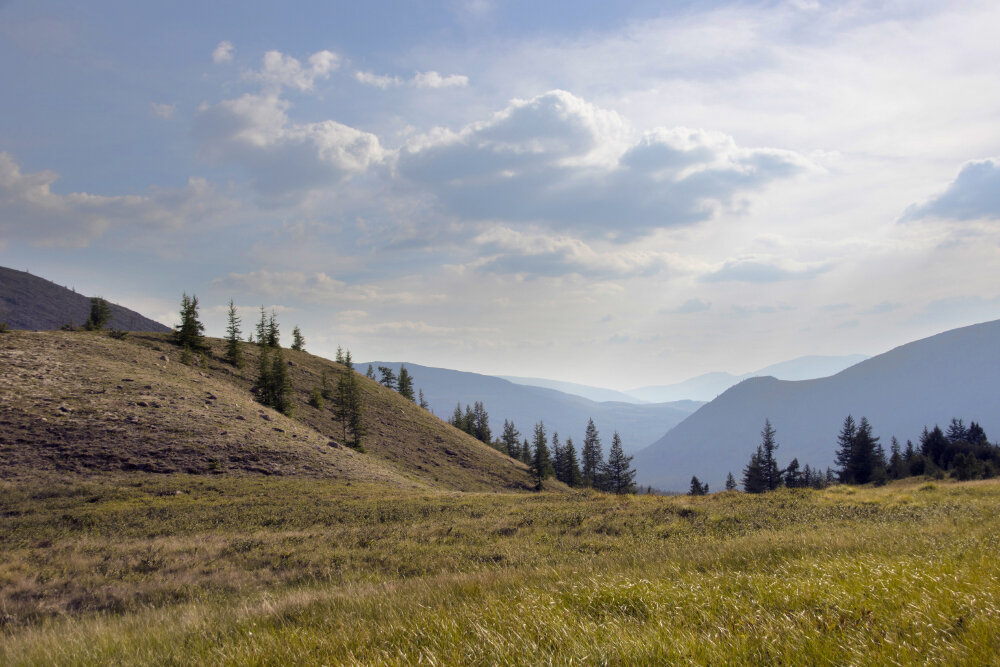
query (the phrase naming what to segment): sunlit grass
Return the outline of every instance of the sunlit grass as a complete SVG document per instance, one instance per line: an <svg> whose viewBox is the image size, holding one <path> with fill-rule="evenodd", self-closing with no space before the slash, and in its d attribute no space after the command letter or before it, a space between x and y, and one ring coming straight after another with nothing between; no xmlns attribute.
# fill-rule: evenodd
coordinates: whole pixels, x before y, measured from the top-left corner
<svg viewBox="0 0 1000 667"><path fill-rule="evenodd" d="M962 484L912 482L880 489L837 487L824 491L786 491L761 497L726 493L702 498L612 497L595 494L416 494L308 480L244 478L145 477L136 482L96 480L85 485L4 486L0 613L6 616L0 662L38 664L295 663L476 664L574 663L651 664L835 664L992 663L1000 635L1000 485L990 482Z"/></svg>

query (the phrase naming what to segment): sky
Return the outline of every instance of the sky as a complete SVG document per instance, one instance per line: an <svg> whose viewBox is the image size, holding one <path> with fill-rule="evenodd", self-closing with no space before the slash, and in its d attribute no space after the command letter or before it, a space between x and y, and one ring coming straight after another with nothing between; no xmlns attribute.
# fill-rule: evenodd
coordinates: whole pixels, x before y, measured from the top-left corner
<svg viewBox="0 0 1000 667"><path fill-rule="evenodd" d="M803 355L874 354L947 329L1000 318L1000 7L996 2L636 2L562 1L178 2L0 0L0 263L117 302L172 326L183 294L196 294L209 335L223 336L228 301L234 299L248 331L262 307L276 312L286 341L297 324L310 351L332 358L339 344L359 360L402 361L485 373L541 377L620 389L674 382L713 370L741 373Z"/></svg>

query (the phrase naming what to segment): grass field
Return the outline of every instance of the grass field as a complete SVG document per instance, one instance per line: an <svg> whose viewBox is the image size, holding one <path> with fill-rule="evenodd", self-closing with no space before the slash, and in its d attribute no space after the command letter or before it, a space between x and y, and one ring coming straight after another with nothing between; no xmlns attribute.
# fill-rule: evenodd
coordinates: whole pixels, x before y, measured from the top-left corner
<svg viewBox="0 0 1000 667"><path fill-rule="evenodd" d="M126 476L0 481L0 662L7 664L339 664L728 663L771 664L995 664L1000 628L1000 483L956 483L913 481L875 489L786 490L760 497L729 493L700 497L614 497L588 493L518 494L419 492L319 479L134 474Z"/></svg>

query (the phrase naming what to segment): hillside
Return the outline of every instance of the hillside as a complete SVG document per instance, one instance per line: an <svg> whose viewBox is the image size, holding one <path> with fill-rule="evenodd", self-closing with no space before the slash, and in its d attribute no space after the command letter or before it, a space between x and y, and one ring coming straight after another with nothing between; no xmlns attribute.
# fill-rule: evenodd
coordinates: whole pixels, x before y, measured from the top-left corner
<svg viewBox="0 0 1000 667"><path fill-rule="evenodd" d="M979 422L993 441L1000 433L1000 391L997 387L996 371L1000 366L1000 320L946 332L898 347L827 378L794 382L765 377L746 380L707 404L635 457L640 482L666 489L686 490L692 474L720 489L729 470L737 477L759 442L759 433L767 417L777 431L779 463L785 464L793 458L813 466L832 466L837 434L846 415L867 416L887 452L893 434L904 444L908 438L916 443L924 426L945 425L954 417Z"/></svg>
<svg viewBox="0 0 1000 667"><path fill-rule="evenodd" d="M494 434L499 437L505 419L512 420L523 436L530 439L535 422L544 422L548 435L558 432L561 440L571 437L579 448L589 419L592 418L600 433L606 450L610 443L613 432L617 430L621 436L625 452L634 452L653 442L666 431L681 421L702 404L693 401L653 404L639 404L620 402L598 402L552 389L518 384L497 377L405 363L414 380L414 387L421 389L432 410L443 419L450 418L457 404L464 406L479 401L483 402L490 416L490 424ZM380 365L392 368L398 374L400 362L371 362L376 370ZM359 363L359 370L364 371L368 365Z"/></svg>
<svg viewBox="0 0 1000 667"><path fill-rule="evenodd" d="M359 377L365 409L367 455L337 444L342 439L339 422L334 422L330 405L318 410L307 404L309 392L325 369L334 383L342 366L304 352L285 351L295 392L295 419L290 419L255 402L250 391L255 375L257 347L246 344L247 366L240 372L222 361L223 342L214 338L203 365L187 366L177 362L181 354L163 334L133 334L121 341L95 332L13 332L0 336L0 478L32 477L45 472L87 474L126 471L209 474L238 473L329 477L410 487L474 490L522 489L532 485L526 468L446 424L424 410L374 382Z"/></svg>
<svg viewBox="0 0 1000 667"><path fill-rule="evenodd" d="M0 267L0 322L6 323L11 329L38 330L54 330L70 323L80 326L86 322L90 314L90 301L88 297L26 272ZM106 327L131 331L168 332L169 328L140 314L116 304L110 304L112 317Z"/></svg>

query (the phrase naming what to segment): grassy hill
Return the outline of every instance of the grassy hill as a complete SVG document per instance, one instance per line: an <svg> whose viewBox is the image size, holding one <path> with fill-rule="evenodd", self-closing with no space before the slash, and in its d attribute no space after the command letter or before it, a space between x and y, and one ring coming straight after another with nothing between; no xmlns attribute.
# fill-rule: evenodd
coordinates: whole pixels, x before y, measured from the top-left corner
<svg viewBox="0 0 1000 667"><path fill-rule="evenodd" d="M12 329L43 330L55 330L67 324L84 325L90 314L90 300L86 296L29 273L0 266L0 323L5 323ZM111 317L106 327L130 331L167 332L169 328L134 311L115 304L110 304Z"/></svg>
<svg viewBox="0 0 1000 667"><path fill-rule="evenodd" d="M256 403L250 390L254 382L258 348L246 344L247 364L243 372L224 362L222 340L209 340L212 350L191 367L178 362L180 355L167 334L132 334L122 341L94 332L11 332L0 337L0 477L34 476L41 472L94 474L113 471L141 471L159 473L303 475L385 483L397 486L468 490L526 489L533 486L526 468L455 429L383 386L359 376L368 430L364 456L339 444L342 431L329 405L319 410L308 405L308 394L325 368L333 383L343 367L305 352L285 351L295 392L294 420Z"/></svg>
<svg viewBox="0 0 1000 667"><path fill-rule="evenodd" d="M702 497L615 497L592 493L439 493L313 477L120 474L87 479L0 481L0 664L396 664L995 664L1000 630L1000 484L994 481L955 484L914 480L875 489L784 490L760 497L731 492Z"/></svg>

